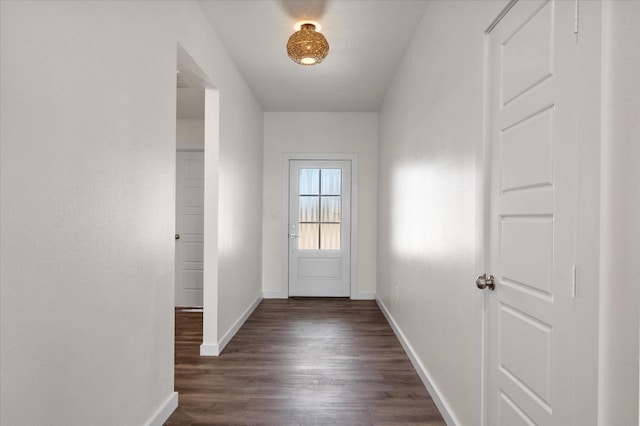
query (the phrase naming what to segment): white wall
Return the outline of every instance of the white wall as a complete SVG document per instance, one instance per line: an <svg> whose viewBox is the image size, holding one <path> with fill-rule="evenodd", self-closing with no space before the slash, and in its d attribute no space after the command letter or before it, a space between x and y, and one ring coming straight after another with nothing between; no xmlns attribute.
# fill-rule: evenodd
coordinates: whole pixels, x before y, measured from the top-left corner
<svg viewBox="0 0 640 426"><path fill-rule="evenodd" d="M380 111L379 124L378 273L377 296L387 308L431 378L439 396L455 423L461 425L478 425L480 403L478 313L479 293L474 284L477 272L475 263L476 213L476 145L482 136L483 31L507 2L459 1L435 1L430 3L400 66Z"/></svg>
<svg viewBox="0 0 640 426"><path fill-rule="evenodd" d="M640 56L637 51L640 38L640 1L614 1L609 3L608 39L605 45L609 55L607 79L608 91L605 103L608 109L607 120L603 190L605 195L603 199L604 236L603 247L605 251L602 285L603 291L601 302L601 402L600 425L638 425L638 358L640 263L640 170L637 165L640 158L640 85L637 80L640 73Z"/></svg>
<svg viewBox="0 0 640 426"><path fill-rule="evenodd" d="M244 82L238 77L227 91L221 88L220 95L221 114L220 119L220 170L218 258L219 267L218 278L218 337L219 341L231 329L247 308L262 297L261 280L262 214L263 142L264 129L263 111Z"/></svg>
<svg viewBox="0 0 640 426"><path fill-rule="evenodd" d="M260 241L262 216L259 202L246 209L248 200L262 199L262 111L195 2L4 2L0 3L1 171L1 310L1 424L136 425L145 424L173 393L173 315L176 123L176 54L178 41L192 56L220 90L220 242L220 328L234 321L260 293ZM234 238L234 249L226 243ZM235 181L228 177L233 168ZM234 273L241 264L243 273Z"/></svg>
<svg viewBox="0 0 640 426"><path fill-rule="evenodd" d="M356 297L370 298L375 294L376 272L376 243L377 151L377 113L318 113L266 112L264 127L264 183L262 269L263 291L268 295L274 296L281 295L281 288L286 289L286 278L282 275L283 255L282 235L288 231L282 227L282 217L288 213L282 211L283 199L289 194L283 194L283 162L285 153L355 153L358 157L359 174L358 203L357 280L358 284Z"/></svg>

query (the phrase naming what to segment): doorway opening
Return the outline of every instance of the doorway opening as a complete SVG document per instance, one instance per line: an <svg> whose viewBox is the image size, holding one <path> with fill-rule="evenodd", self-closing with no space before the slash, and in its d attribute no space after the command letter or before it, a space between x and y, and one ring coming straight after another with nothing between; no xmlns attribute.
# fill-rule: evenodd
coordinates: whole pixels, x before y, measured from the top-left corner
<svg viewBox="0 0 640 426"><path fill-rule="evenodd" d="M192 79L178 67L177 74L176 163L176 210L175 247L175 307L203 308L203 278L204 218L204 122L205 90L202 85Z"/></svg>
<svg viewBox="0 0 640 426"><path fill-rule="evenodd" d="M218 203L220 95L218 90L197 63L179 43L177 49L177 84L195 90L184 97L193 99L191 104L185 102L184 108L196 121L178 128L188 143L180 146L176 145L176 162L182 161L182 180L182 217L176 217L176 225L180 221L181 230L176 229L176 245L181 244L181 249L176 248L176 262L181 261L180 267L176 266L176 273L182 272L180 289L176 278L176 292L182 291L181 299L176 298L176 304L194 305L203 312L203 342L201 346L201 354L205 355L217 352L218 282Z"/></svg>

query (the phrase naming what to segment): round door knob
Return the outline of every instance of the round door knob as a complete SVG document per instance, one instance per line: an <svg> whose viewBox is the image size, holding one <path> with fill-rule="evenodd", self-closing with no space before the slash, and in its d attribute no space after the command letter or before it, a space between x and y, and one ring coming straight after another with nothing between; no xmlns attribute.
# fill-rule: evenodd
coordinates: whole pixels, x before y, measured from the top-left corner
<svg viewBox="0 0 640 426"><path fill-rule="evenodd" d="M491 275L484 274L479 276L478 276L476 280L476 286L480 289L482 290L487 288L490 290L494 290L495 288L495 284L494 277Z"/></svg>
<svg viewBox="0 0 640 426"><path fill-rule="evenodd" d="M180 239L180 234L175 233L177 234L175 234L175 239L178 240Z"/></svg>

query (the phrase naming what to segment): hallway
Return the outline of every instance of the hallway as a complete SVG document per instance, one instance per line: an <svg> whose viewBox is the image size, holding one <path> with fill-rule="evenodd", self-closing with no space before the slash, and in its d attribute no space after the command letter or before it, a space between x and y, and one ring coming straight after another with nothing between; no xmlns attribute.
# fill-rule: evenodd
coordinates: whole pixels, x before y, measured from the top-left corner
<svg viewBox="0 0 640 426"><path fill-rule="evenodd" d="M332 424L338 425L395 424L445 425L442 418L383 315L374 301L355 301L344 299L286 299L263 301L218 358L200 357L198 349L202 339L202 313L176 310L176 358L175 385L180 397L179 407L165 424L179 426L202 424Z"/></svg>
<svg viewBox="0 0 640 426"><path fill-rule="evenodd" d="M564 425L639 425L640 363L640 119L640 1L613 0L312 0L0 1L0 425L128 426L218 424L443 424L461 426ZM289 300L292 252L302 224L321 239L322 225L342 231L343 217L350 219L349 300ZM341 211L344 193L318 194L292 189L292 160L351 161L350 216ZM314 20L332 48L319 66L303 67L289 58L286 45L302 20ZM178 152L204 152L202 165L189 168L184 200L191 220L176 215ZM203 294L204 313L176 312L175 305L196 306L175 295L181 281L183 291ZM186 80L196 85L203 111L178 113L178 104L191 94ZM334 259L332 277L347 280L346 267ZM323 214L323 196L328 202L342 218ZM310 220L300 208L300 199L313 206ZM298 211L292 210L291 194L298 196Z"/></svg>

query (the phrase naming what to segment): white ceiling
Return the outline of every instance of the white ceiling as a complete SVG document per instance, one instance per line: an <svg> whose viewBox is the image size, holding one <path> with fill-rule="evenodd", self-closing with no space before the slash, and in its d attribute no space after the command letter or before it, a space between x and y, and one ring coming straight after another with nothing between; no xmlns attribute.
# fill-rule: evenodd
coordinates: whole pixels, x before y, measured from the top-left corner
<svg viewBox="0 0 640 426"><path fill-rule="evenodd" d="M427 0L199 0L200 6L259 101L266 111L377 111L427 5ZM286 55L287 38L294 32L294 24L302 20L318 21L330 45L329 55L322 63L314 66L302 66L295 63Z"/></svg>

